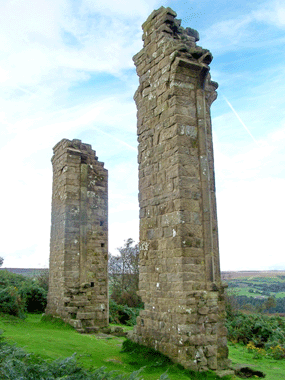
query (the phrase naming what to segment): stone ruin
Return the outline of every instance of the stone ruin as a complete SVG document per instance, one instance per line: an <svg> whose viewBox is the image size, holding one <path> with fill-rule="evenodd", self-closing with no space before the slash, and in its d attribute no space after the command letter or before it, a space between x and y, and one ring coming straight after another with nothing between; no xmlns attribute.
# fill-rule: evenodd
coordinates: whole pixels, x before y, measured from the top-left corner
<svg viewBox="0 0 285 380"><path fill-rule="evenodd" d="M107 180L108 173L89 144L84 144L79 140L70 141L64 138L54 148L54 154L52 158L53 170L52 212L50 251L50 270L48 300L46 314L58 316L73 326L80 332L97 332L100 327L108 326L109 321L108 302L108 198Z"/></svg>
<svg viewBox="0 0 285 380"><path fill-rule="evenodd" d="M189 28L182 28L175 12L168 8L163 7L152 13L143 25L143 35L144 47L134 58L140 83L135 95L138 112L140 235L140 268L139 293L144 303L131 339L141 344L154 348L188 369L202 371L210 369L224 375L231 372L226 338L224 288L220 274L212 138L210 107L217 96L217 83L210 80L209 67L212 57L210 51L195 45L199 38L198 32ZM96 332L102 326L108 326L107 245L107 172L97 158L90 145L64 139L55 146L52 160L54 173L53 186L50 266L50 287L46 313L60 316L81 332Z"/></svg>
<svg viewBox="0 0 285 380"><path fill-rule="evenodd" d="M139 293L144 303L144 310L140 313L132 338L136 342L154 348L190 370L205 371L209 369L225 374L230 365L226 338L227 330L224 325L225 313L224 290L220 275L212 138L210 107L216 96L217 83L210 80L209 67L212 57L210 51L195 45L199 38L198 32L189 28L182 28L175 12L168 8L162 7L152 13L143 25L144 48L133 57L139 78L139 86L136 93L138 141L140 228L140 266Z"/></svg>

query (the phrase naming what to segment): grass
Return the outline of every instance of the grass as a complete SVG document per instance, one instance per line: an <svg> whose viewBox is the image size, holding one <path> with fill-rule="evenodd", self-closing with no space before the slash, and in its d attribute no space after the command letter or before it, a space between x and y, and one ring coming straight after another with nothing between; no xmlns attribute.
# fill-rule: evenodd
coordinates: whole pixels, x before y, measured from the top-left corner
<svg viewBox="0 0 285 380"><path fill-rule="evenodd" d="M230 356L233 365L242 364L251 368L261 371L266 374L266 380L285 380L285 360L276 360L269 358L253 359L253 355L251 353L247 352L246 347L239 344L232 344L230 341L228 345L229 347Z"/></svg>
<svg viewBox="0 0 285 380"><path fill-rule="evenodd" d="M78 333L69 326L65 325L60 322L56 323L49 321L41 321L41 315L28 314L26 320L20 320L14 317L0 315L0 328L4 333L5 338L11 343L15 343L19 346L24 348L27 352L36 354L40 357L49 361L60 358L65 358L71 356L76 352L78 364L90 369L104 366L109 371L113 370L126 373L130 373L142 367L146 367L141 374L144 380L156 380L167 370L168 375L171 380L213 380L218 378L213 374L191 374L183 369L179 366L168 363L158 356L140 355L136 352L130 353L126 352L122 352L122 345L125 339L123 338L111 337L102 339L95 335L82 335ZM268 358L254 359L252 354L247 352L245 346L229 343L230 357L234 365L240 363L265 373L267 380L284 380L285 376L285 360L275 360ZM125 330L131 330L131 327L126 327Z"/></svg>
<svg viewBox="0 0 285 380"><path fill-rule="evenodd" d="M253 298L263 296L264 300L269 296L262 294L262 290L267 290L266 286L277 284L285 284L285 277L276 275L277 276L273 276L267 277L268 276L260 277L242 277L233 279L229 279L226 281L230 284L234 285L238 284L240 286L231 287L230 285L228 292L233 294L237 296L245 296ZM285 298L285 291L268 291L272 297L273 296L277 298Z"/></svg>
<svg viewBox="0 0 285 380"><path fill-rule="evenodd" d="M219 378L215 374L209 373L205 374L197 373L191 374L180 366L163 362L156 356L153 357L122 352L122 344L125 338L113 337L104 338L94 335L83 335L78 333L69 326L61 323L53 323L50 321L41 321L41 315L29 314L25 320L20 320L15 318L0 316L0 328L4 333L4 337L11 343L15 343L29 353L33 353L46 360L52 360L71 356L76 352L78 363L88 369L98 368L104 366L109 371L118 371L126 373L130 373L137 370L142 367L146 367L141 374L144 380L156 380L167 370L168 375L171 380L214 380Z"/></svg>
<svg viewBox="0 0 285 380"><path fill-rule="evenodd" d="M245 288L233 288L233 290L231 289L228 291L229 295L234 294L236 296L243 296L252 297L254 298L261 295L257 293L252 293L248 291L252 288L248 287L243 287ZM267 297L267 296L263 296L265 300Z"/></svg>

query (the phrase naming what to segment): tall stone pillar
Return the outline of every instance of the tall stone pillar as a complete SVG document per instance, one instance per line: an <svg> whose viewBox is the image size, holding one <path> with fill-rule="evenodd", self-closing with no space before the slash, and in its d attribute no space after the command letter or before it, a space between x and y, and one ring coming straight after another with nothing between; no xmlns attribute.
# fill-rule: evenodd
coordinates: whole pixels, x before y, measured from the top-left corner
<svg viewBox="0 0 285 380"><path fill-rule="evenodd" d="M224 291L220 275L212 138L210 111L211 104L216 98L217 83L211 81L209 67L212 57L210 51L195 45L199 38L196 30L180 27L180 20L175 19L176 13L169 8L162 7L152 13L143 25L143 35L144 47L134 58L140 84L135 94L135 99L138 111L139 171L140 237L140 273L139 292L145 306L137 320L137 325L132 339L141 344L153 347L189 369L202 371L210 369L218 371L229 368L227 341L227 331L224 325L225 312Z"/></svg>
<svg viewBox="0 0 285 380"><path fill-rule="evenodd" d="M60 317L73 326L80 332L96 332L101 327L108 326L108 197L107 180L108 174L103 163L99 162L97 157L89 144L84 144L79 140L70 141L64 138L54 148L54 154L52 159L53 169L52 214L50 251L50 269L48 301L45 313Z"/></svg>

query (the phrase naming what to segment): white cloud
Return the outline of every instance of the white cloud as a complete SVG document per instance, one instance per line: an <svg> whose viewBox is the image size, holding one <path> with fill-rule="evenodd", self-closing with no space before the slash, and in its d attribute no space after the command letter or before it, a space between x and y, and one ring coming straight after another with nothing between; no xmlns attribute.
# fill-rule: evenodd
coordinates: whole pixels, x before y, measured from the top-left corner
<svg viewBox="0 0 285 380"><path fill-rule="evenodd" d="M125 222L123 221L112 223L109 228L109 233L113 238L109 242L109 250L112 254L116 254L116 249L124 245L124 241L128 239L128 238L132 238L135 242L137 242L139 238L139 221L137 217L136 219L130 220Z"/></svg>
<svg viewBox="0 0 285 380"><path fill-rule="evenodd" d="M116 0L110 0L106 1L100 0L84 0L82 3L81 9L88 13L90 12L103 14L106 16L114 15L127 18L133 17L137 17L145 19L150 13L155 8L160 5L166 1L150 0L136 0L135 2L131 2L128 0L120 0L119 2Z"/></svg>
<svg viewBox="0 0 285 380"><path fill-rule="evenodd" d="M253 16L256 21L273 24L273 25L277 27L284 28L285 26L285 6L283 2L277 1L269 1L271 2L265 4L262 8L253 12Z"/></svg>
<svg viewBox="0 0 285 380"><path fill-rule="evenodd" d="M285 212L285 204L282 200L285 189L284 169L285 145L285 124L281 124L279 128L272 131L267 131L259 141L260 147L253 144L244 144L243 149L235 149L236 139L233 133L232 138L232 143L227 150L225 144L220 142L219 138L224 130L219 130L214 139L215 155L215 166L217 189L217 202L220 242L221 270L237 270L252 269L259 270L277 266L282 261L285 251L283 239L283 216ZM229 121L232 115L224 114L219 122L223 125L231 125L230 131L235 133L236 129Z"/></svg>
<svg viewBox="0 0 285 380"><path fill-rule="evenodd" d="M148 13L159 1L145 1L141 0L131 3L127 1L119 2L110 0L102 1L82 1L79 10L76 4L66 0L34 0L30 1L18 0L16 1L5 1L1 3L0 10L2 17L0 28L0 64L1 68L0 79L9 88L27 87L31 92L36 91L39 85L58 86L58 81L68 84L78 80L82 80L82 72L109 72L118 75L122 69L134 67L131 58L141 47L141 32L140 25Z"/></svg>
<svg viewBox="0 0 285 380"><path fill-rule="evenodd" d="M283 216L285 212L285 204L281 201L285 190L285 180L276 178L266 178L266 179L242 181L236 181L229 184L226 189L218 193L218 210L219 234L224 237L220 240L221 270L240 270L249 269L260 270L265 269L281 262L285 253L285 249L283 241L283 231L284 227Z"/></svg>
<svg viewBox="0 0 285 380"><path fill-rule="evenodd" d="M247 14L239 15L235 18L219 21L213 24L208 28L200 33L203 46L209 46L215 55L233 51L240 51L243 49L251 49L266 47L273 44L284 45L284 37L276 37L268 36L266 27L268 24L272 24L277 28L284 28L285 24L285 6L279 1L274 2L270 1L260 5L259 9L256 9Z"/></svg>
<svg viewBox="0 0 285 380"><path fill-rule="evenodd" d="M52 146L63 138L79 138L91 144L109 171L110 229L110 251L114 250L130 237L138 241L138 221L135 105L131 99L138 81L134 71L131 57L141 49L141 24L152 10L169 1L139 0L135 2L110 0L103 1L93 0L72 1L68 0L5 0L0 3L1 22L0 27L0 114L2 175L7 185L1 188L3 223L0 254L11 267L17 259L17 266L43 266L48 260L51 187L51 164ZM239 64L234 56L234 61L225 63L225 69L217 68L212 77L227 89L226 95L262 147L254 146L232 112L220 103L218 115L213 121L215 133L215 154L218 195L222 268L239 265L238 256L251 261L248 252L252 252L252 266L269 251L272 240L272 252L279 252L283 245L279 228L281 224L273 210L284 210L277 201L283 197L284 183L273 176L284 167L284 117L281 112L284 101L284 69L281 65L264 69L252 68L248 62L245 70L234 75L228 72L226 65ZM238 18L217 22L202 34L202 46L210 48L216 54L267 46L262 54L277 57L268 48L281 43L283 37L267 36L267 27L284 28L284 5L279 2L267 3L248 14L239 13ZM110 83L108 96L101 92L100 81L109 80L111 76L116 77L124 87L114 89ZM103 73L102 77L93 79L94 74ZM84 88L85 84L93 88L89 92ZM270 125L273 134L267 132ZM243 260L241 270L247 263ZM247 57L239 56L240 61Z"/></svg>

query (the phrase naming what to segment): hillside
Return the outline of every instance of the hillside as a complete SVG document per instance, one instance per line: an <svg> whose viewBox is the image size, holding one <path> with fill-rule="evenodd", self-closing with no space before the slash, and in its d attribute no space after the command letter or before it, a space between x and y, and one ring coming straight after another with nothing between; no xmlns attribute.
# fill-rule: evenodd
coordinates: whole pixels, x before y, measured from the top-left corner
<svg viewBox="0 0 285 380"><path fill-rule="evenodd" d="M253 271L222 271L221 274L222 280L225 281L230 279L245 278L251 278L256 277L263 278L274 277L285 276L285 270L275 270L259 271L255 271L251 270Z"/></svg>

